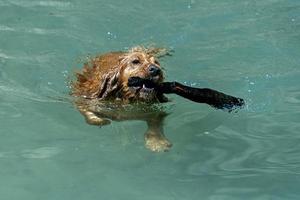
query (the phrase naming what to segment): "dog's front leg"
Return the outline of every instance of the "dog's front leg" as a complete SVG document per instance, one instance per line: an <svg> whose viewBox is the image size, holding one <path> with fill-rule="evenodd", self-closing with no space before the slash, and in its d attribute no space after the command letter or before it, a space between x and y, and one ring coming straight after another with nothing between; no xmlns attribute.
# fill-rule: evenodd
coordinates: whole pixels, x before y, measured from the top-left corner
<svg viewBox="0 0 300 200"><path fill-rule="evenodd" d="M145 146L152 151L157 152L168 151L172 145L164 135L163 130L163 121L165 117L165 115L159 116L155 115L157 116L150 117L150 118L146 120L148 127L148 129L145 134Z"/></svg>
<svg viewBox="0 0 300 200"><path fill-rule="evenodd" d="M110 120L103 118L97 115L93 112L89 110L88 109L87 107L83 105L77 104L77 108L79 111L84 117L86 122L91 125L102 126L106 125L111 123Z"/></svg>

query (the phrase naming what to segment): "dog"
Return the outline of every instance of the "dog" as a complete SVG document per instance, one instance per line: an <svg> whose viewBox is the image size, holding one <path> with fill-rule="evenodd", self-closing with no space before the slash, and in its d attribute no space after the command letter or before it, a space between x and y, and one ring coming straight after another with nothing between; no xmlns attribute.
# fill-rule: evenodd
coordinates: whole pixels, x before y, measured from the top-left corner
<svg viewBox="0 0 300 200"><path fill-rule="evenodd" d="M144 136L145 140L145 146L152 151L157 152L168 151L172 145L169 140L165 137L163 129L163 122L168 113L163 111L150 109L152 104L168 102L167 97L152 88L148 88L144 85L140 87L128 87L128 80L132 77L138 77L148 79L158 84L164 81L164 73L158 59L165 56L171 55L169 51L163 48L148 48L137 46L123 52L112 52L106 53L91 59L89 62L85 63L82 70L76 73L76 78L71 84L71 95L76 97L75 104L77 108L84 117L87 123L92 125L103 126L111 123L111 120L119 121L128 120L142 120L146 122L148 127ZM138 106L143 105L144 109L127 111L123 106L126 105L134 105ZM147 111L145 111L145 107L150 108Z"/></svg>

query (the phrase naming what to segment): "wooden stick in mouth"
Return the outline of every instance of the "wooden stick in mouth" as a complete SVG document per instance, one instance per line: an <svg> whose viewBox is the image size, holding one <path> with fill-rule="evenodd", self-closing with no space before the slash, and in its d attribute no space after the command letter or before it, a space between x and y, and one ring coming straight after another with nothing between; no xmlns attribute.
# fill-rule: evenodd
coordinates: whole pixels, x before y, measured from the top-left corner
<svg viewBox="0 0 300 200"><path fill-rule="evenodd" d="M160 93L169 94L173 93L190 100L196 102L201 103L205 103L215 108L220 109L226 109L230 112L237 108L241 108L246 104L242 98L234 97L212 89L206 88L196 88L187 86L174 81L175 82L165 82L158 84L154 82L149 79L145 79L138 77L131 77L128 81L128 87L142 87L143 85L148 88L153 88Z"/></svg>

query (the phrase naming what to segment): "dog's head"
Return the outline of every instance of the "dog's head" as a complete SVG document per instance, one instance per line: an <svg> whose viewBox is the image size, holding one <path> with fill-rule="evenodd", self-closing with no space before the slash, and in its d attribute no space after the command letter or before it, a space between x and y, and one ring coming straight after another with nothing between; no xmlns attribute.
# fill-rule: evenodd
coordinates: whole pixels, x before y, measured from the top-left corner
<svg viewBox="0 0 300 200"><path fill-rule="evenodd" d="M152 81L157 84L163 81L164 77L163 72L157 59L166 55L170 55L166 49L160 48L153 48L135 47L126 52L111 52L92 59L89 63L85 64L82 71L76 73L77 78L76 82L72 82L72 94L75 96L82 96L86 98L96 98L104 100L120 99L125 100L154 102L156 100L160 101L165 101L163 96L153 89L145 87L128 87L128 80L132 77L138 77Z"/></svg>
<svg viewBox="0 0 300 200"><path fill-rule="evenodd" d="M161 83L164 79L164 75L161 67L159 61L158 63L157 57L159 57L159 54L166 50L162 49L146 49L141 47L137 47L132 49L127 53L123 56L120 57L120 75L119 79L122 85L122 92L124 93L124 97L133 100L149 101L153 101L158 99L157 92L152 88L148 88L144 85L140 87L128 87L128 80L132 77L138 77L152 81L157 84Z"/></svg>

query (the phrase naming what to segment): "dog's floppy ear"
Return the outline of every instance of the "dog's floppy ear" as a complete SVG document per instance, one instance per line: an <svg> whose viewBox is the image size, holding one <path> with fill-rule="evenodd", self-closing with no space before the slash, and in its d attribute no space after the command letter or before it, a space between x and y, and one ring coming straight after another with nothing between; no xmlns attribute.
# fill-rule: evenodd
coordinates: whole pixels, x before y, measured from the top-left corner
<svg viewBox="0 0 300 200"><path fill-rule="evenodd" d="M120 72L119 68L116 67L114 70L106 74L101 78L102 80L101 84L100 85L97 97L101 99L107 99L111 97L114 97L117 92L120 88L121 86L119 83Z"/></svg>

